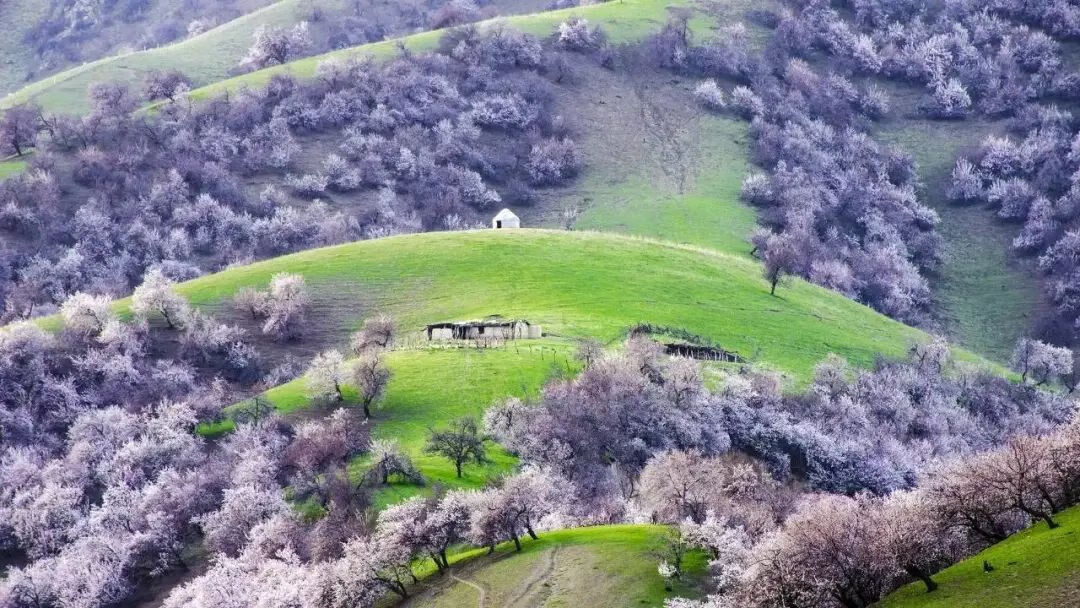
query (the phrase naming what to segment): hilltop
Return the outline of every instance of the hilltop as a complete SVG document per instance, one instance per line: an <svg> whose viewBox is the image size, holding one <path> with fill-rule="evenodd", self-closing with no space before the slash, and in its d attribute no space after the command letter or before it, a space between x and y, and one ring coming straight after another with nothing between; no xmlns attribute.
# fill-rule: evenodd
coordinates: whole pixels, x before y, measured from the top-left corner
<svg viewBox="0 0 1080 608"><path fill-rule="evenodd" d="M749 361L778 369L797 382L808 380L816 363L833 352L859 365L870 365L878 355L901 357L913 341L928 339L927 335L828 290L798 280L772 297L755 261L701 248L602 233L524 229L427 233L384 238L306 251L227 270L179 284L176 291L223 320L238 320L241 315L232 309L231 296L242 286L264 287L275 273L288 272L305 276L313 300L304 348L311 351L342 343L364 318L377 313L391 314L406 331L417 331L430 322L500 315L542 324L545 334L565 338L593 338L609 343L622 338L633 325L643 322L684 330L703 337ZM120 300L116 309L125 314L130 301Z"/></svg>

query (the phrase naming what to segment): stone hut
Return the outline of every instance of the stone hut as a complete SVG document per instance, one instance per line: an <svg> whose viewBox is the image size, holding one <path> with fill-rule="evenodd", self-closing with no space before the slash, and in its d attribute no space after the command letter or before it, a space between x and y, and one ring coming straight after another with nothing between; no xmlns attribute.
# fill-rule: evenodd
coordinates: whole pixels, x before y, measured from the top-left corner
<svg viewBox="0 0 1080 608"><path fill-rule="evenodd" d="M433 323L426 326L426 336L429 341L454 340L499 340L522 339L536 339L542 337L541 326L532 324L525 320L508 320L494 318L481 320Z"/></svg>
<svg viewBox="0 0 1080 608"><path fill-rule="evenodd" d="M492 228L497 229L520 228L520 218L507 208L503 208L492 220Z"/></svg>

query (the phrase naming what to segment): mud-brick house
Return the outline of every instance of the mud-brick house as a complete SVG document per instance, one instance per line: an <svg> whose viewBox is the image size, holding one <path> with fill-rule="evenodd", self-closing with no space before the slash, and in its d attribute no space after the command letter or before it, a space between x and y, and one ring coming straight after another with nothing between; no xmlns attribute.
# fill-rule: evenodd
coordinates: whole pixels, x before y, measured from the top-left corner
<svg viewBox="0 0 1080 608"><path fill-rule="evenodd" d="M525 320L510 320L498 318L491 319L434 323L426 326L426 336L429 341L450 340L489 340L534 339L542 337L541 325L532 324Z"/></svg>

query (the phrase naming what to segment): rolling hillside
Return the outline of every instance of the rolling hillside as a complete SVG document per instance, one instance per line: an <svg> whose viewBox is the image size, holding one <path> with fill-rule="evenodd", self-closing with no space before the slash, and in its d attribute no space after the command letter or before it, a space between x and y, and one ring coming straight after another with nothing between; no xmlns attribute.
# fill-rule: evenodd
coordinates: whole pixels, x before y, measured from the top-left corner
<svg viewBox="0 0 1080 608"><path fill-rule="evenodd" d="M302 342L285 346L262 338L258 347L272 358L288 352L306 359L327 347L345 348L350 334L366 317L387 312L396 318L403 334L387 361L393 375L384 404L373 414L374 436L397 439L431 483L473 488L512 467L514 460L493 445L493 465L467 468L465 478L457 479L447 460L422 454L427 428L444 426L460 416L480 417L494 401L508 396L533 396L549 378L574 373L579 365L572 359L577 339L591 337L613 345L635 324L645 322L694 333L757 364L781 371L792 388L808 382L815 365L829 353L841 354L857 364L869 365L878 354L902 357L910 344L927 336L829 291L798 280L771 297L756 262L703 249L603 233L521 230L418 234L359 242L300 253L228 270L179 285L179 291L220 318L248 327L255 336L260 335L251 321L231 308L231 295L242 286L264 286L277 271L303 274L314 296ZM431 349L419 334L425 323L491 316L526 319L542 325L546 338L490 349ZM263 394L282 414L319 415L309 397L302 377ZM380 493L376 502L386 505L423 490L405 483ZM233 428L229 418L201 429L211 436ZM358 473L367 463L353 462ZM126 315L127 300L117 306Z"/></svg>
<svg viewBox="0 0 1080 608"><path fill-rule="evenodd" d="M304 346L312 351L342 344L363 318L376 313L390 313L405 330L417 331L429 322L499 315L541 323L547 335L568 338L592 337L608 342L620 339L633 324L644 322L685 329L749 360L781 370L796 382L808 380L816 363L831 351L866 366L878 355L903 356L911 341L926 339L926 334L885 317L835 293L798 280L770 295L756 262L695 247L608 234L525 229L516 231L476 231L418 234L365 241L307 251L231 269L181 284L178 289L194 303L226 319L244 322L231 306L231 295L242 286L264 286L277 271L304 275L314 296ZM128 299L116 305L126 312Z"/></svg>
<svg viewBox="0 0 1080 608"><path fill-rule="evenodd" d="M177 69L188 75L195 83L203 84L222 80L244 55L251 44L252 34L260 25L277 26L292 24L302 20L303 2L299 0L282 0L228 22L197 36L159 48L107 57L64 71L31 84L1 99L0 109L32 101L50 111L76 113L85 111L89 107L87 93L89 86L98 82L114 80L136 84L151 71L158 69Z"/></svg>
<svg viewBox="0 0 1080 608"><path fill-rule="evenodd" d="M421 453L428 428L444 426L462 416L479 417L497 398L534 395L550 377L575 373L575 339L591 337L613 345L636 323L645 322L694 333L757 364L783 372L791 389L808 381L815 365L832 352L861 365L869 365L879 355L902 357L911 343L927 336L836 294L799 280L771 295L756 262L703 249L611 234L527 230L428 233L359 242L300 253L228 270L179 285L179 291L220 318L258 330L232 308L230 296L242 286L264 286L277 271L303 274L314 296L303 341L287 349L306 358L327 347L346 348L349 334L368 316L387 312L396 318L403 334L387 361L394 375L384 403L374 416L374 436L397 439L430 481L453 486L476 487L512 466L513 460L497 449L493 465L467 468L464 479L456 479L448 461ZM431 349L419 334L425 323L485 317L491 315L525 319L542 325L546 338L489 349ZM267 391L264 396L282 413L302 415L311 405L303 377ZM405 484L379 494L378 502L385 505L421 490ZM211 435L232 429L231 419L201 429ZM281 345L265 339L259 350L281 354ZM958 355L972 361L982 361L962 350ZM125 315L127 300L117 303Z"/></svg>
<svg viewBox="0 0 1080 608"><path fill-rule="evenodd" d="M1040 523L988 549L935 575L940 588L929 595L920 583L902 587L877 605L881 608L1055 608L1080 605L1080 581L1075 574L1080 568L1080 507L1075 507L1058 515L1059 528L1052 530ZM984 561L994 567L991 572L984 571Z"/></svg>
<svg viewBox="0 0 1080 608"><path fill-rule="evenodd" d="M150 72L157 69L178 69L190 77L197 87L191 94L198 99L242 86L256 86L266 83L273 74L290 73L299 77L312 76L319 62L332 57L342 58L350 56L387 57L395 53L400 45L415 51L433 49L442 33L436 30L332 52L231 78L228 73L244 55L251 44L252 34L260 25L279 26L292 24L304 20L307 4L302 0L282 0L186 40L159 48L109 57L64 71L29 85L1 99L0 109L32 101L51 111L82 112L88 108L87 90L92 83L112 80L136 84ZM480 28L504 23L545 37L571 13L586 16L592 21L609 26L614 42L642 39L666 20L667 6L685 4L684 0L673 2L658 0L626 0L617 2L482 21ZM510 3L512 8L521 4Z"/></svg>

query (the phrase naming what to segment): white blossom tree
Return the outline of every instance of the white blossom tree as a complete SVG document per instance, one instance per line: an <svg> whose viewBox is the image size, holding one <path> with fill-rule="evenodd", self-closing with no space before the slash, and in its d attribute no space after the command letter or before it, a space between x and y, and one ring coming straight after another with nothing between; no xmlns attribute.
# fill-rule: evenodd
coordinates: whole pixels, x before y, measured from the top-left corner
<svg viewBox="0 0 1080 608"><path fill-rule="evenodd" d="M170 330L184 324L189 308L188 301L174 290L174 282L163 274L160 269L155 268L147 272L141 285L135 288L131 298L132 311L140 318L147 319L154 314L161 316Z"/></svg>
<svg viewBox="0 0 1080 608"><path fill-rule="evenodd" d="M346 371L343 358L339 351L331 349L316 356L309 365L305 378L307 393L310 398L317 399L330 399L341 402L344 398L342 387L346 379Z"/></svg>

